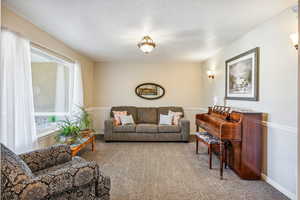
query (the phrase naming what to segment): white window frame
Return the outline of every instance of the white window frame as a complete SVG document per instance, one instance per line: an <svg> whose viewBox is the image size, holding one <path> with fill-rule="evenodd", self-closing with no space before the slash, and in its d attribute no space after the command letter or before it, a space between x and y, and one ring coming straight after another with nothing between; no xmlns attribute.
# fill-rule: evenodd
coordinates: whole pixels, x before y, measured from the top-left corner
<svg viewBox="0 0 300 200"><path fill-rule="evenodd" d="M31 45L31 54L34 53L39 54L42 56L46 56L55 61L58 63L63 65L69 69L69 88L68 101L69 99L68 106L68 111L66 112L36 112L35 111L34 116L63 116L70 117L72 113L73 103L73 99L74 79L74 68L75 62L67 60L60 58L65 56L57 56L55 55L60 55L54 52L50 54L51 50L43 49L36 47L36 45ZM58 130L58 128L52 128L54 129L42 131L37 133L38 137L42 137L50 134Z"/></svg>

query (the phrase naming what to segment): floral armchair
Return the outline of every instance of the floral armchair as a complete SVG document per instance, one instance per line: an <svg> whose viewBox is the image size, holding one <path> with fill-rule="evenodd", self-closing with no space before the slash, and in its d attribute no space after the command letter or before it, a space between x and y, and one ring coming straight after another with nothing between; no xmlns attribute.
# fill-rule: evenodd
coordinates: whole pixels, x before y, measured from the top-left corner
<svg viewBox="0 0 300 200"><path fill-rule="evenodd" d="M61 200L73 199L96 200L109 200L110 184L110 178L103 175L98 166L95 162L86 162L83 158L77 157L72 158L69 146L65 145L58 145L24 154L18 156L2 144L1 144L1 199L6 200L44 200L48 199Z"/></svg>

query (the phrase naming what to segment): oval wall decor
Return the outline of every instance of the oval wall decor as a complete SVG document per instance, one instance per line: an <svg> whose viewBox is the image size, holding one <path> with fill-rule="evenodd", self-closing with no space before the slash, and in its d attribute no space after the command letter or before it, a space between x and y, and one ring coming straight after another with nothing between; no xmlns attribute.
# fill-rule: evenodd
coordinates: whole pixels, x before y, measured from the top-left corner
<svg viewBox="0 0 300 200"><path fill-rule="evenodd" d="M151 100L159 99L165 95L165 89L160 85L153 83L145 83L138 85L135 89L135 91L136 95L144 99Z"/></svg>

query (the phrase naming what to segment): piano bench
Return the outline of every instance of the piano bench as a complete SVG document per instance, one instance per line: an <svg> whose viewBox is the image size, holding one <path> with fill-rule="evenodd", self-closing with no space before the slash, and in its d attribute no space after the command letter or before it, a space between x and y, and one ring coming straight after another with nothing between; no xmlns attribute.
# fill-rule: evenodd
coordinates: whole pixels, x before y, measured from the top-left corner
<svg viewBox="0 0 300 200"><path fill-rule="evenodd" d="M208 147L209 161L209 169L212 169L212 157L213 145L219 145L221 150L219 154L220 160L220 179L223 179L223 164L225 161L225 169L227 166L227 150L226 145L224 145L223 141L213 136L207 132L196 132L196 154L198 154L199 142L199 141L206 145Z"/></svg>
<svg viewBox="0 0 300 200"><path fill-rule="evenodd" d="M211 144L218 144L220 143L220 139L217 138L206 132L197 132L196 134L197 138L201 139L204 143Z"/></svg>

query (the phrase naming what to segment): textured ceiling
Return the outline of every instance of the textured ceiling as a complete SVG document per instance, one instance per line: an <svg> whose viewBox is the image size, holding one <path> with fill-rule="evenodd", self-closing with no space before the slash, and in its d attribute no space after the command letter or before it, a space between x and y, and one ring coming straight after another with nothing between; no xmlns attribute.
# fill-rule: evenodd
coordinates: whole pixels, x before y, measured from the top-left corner
<svg viewBox="0 0 300 200"><path fill-rule="evenodd" d="M51 0L4 0L4 4L42 29L73 48L97 61L143 61L147 62L154 61L200 61L212 55L218 50L254 27L296 3L298 0L149 0ZM150 55L144 55L137 47L137 43L145 34L149 34L158 46Z"/></svg>

